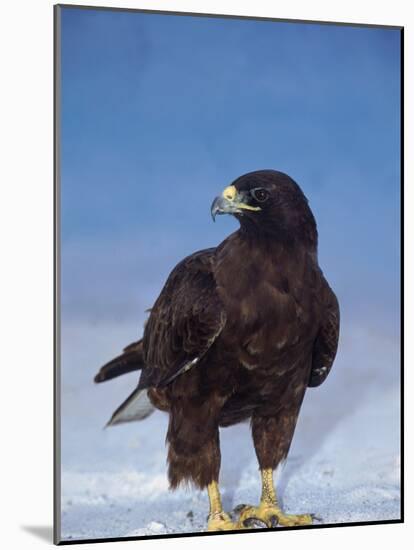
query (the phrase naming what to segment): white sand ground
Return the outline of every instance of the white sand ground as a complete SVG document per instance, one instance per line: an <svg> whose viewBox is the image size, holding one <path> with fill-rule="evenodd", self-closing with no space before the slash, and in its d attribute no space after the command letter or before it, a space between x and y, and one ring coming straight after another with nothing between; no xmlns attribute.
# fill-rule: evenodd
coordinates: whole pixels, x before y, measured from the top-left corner
<svg viewBox="0 0 414 550"><path fill-rule="evenodd" d="M117 324L64 324L62 339L63 362L62 369L62 539L71 540L201 531L205 529L208 507L207 494L191 489L169 490L167 482L165 438L167 417L158 411L143 422L102 429L111 413L134 387L138 376L134 373L98 386L91 381L98 367L136 337L136 326L121 322ZM279 483L279 494L287 512L313 512L325 523L396 519L400 517L400 487L399 362L397 342L385 334L372 334L367 330L345 324L338 359L328 380L320 387L307 392L288 461ZM256 503L260 493L260 481L248 423L221 430L222 461L221 484L225 509L231 511L238 503Z"/></svg>

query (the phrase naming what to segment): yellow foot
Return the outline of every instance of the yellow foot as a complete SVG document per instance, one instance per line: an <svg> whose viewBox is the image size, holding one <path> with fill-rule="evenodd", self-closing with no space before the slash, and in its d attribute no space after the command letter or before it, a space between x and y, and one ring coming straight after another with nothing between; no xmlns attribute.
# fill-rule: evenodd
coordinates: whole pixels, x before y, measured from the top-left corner
<svg viewBox="0 0 414 550"><path fill-rule="evenodd" d="M208 520L208 524L207 531L219 531L234 530L239 529L245 527L238 527L236 523L233 522L228 514L224 512L218 512L220 513L210 514Z"/></svg>
<svg viewBox="0 0 414 550"><path fill-rule="evenodd" d="M255 524L255 522L262 522L268 527L275 527L279 525L284 526L310 525L313 521L312 515L308 514L297 515L285 514L277 505L262 503L257 507L245 505L238 507L239 514L239 519L237 524L239 529L248 527Z"/></svg>

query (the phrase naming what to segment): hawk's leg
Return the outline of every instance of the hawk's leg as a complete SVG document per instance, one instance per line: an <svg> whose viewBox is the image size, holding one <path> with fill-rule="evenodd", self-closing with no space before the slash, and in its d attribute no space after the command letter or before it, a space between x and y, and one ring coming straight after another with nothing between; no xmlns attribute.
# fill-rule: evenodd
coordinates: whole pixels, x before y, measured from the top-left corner
<svg viewBox="0 0 414 550"><path fill-rule="evenodd" d="M212 481L207 487L210 505L210 510L208 518L208 531L234 530L240 528L233 522L228 514L223 511L219 489L217 481Z"/></svg>
<svg viewBox="0 0 414 550"><path fill-rule="evenodd" d="M207 489L210 503L210 509L207 527L209 531L235 530L237 527L228 514L224 512L219 491L218 482L221 458L219 440L218 414L214 407L214 403L212 399L200 402L200 399L193 399L187 395L182 395L171 408L167 440L169 444L168 457L169 467L168 471L171 488L176 488L181 482L190 481L200 489ZM221 403L217 401L217 409L221 408Z"/></svg>
<svg viewBox="0 0 414 550"><path fill-rule="evenodd" d="M307 525L312 524L312 516L309 514L298 515L286 514L282 511L278 503L276 493L273 482L273 472L271 468L261 470L262 483L262 493L260 503L257 507L253 506L243 506L239 508L240 514L238 524L238 528L247 526L250 522L254 523L255 519L263 522L267 527L271 527L279 525L286 526Z"/></svg>
<svg viewBox="0 0 414 550"><path fill-rule="evenodd" d="M263 522L266 526L271 527L277 524L284 526L307 525L312 524L312 516L308 514L302 515L292 515L286 514L282 511L278 502L273 481L273 471L286 459L293 436L298 416L303 393L298 391L296 395L298 400L287 407L274 413L271 408L261 411L262 415L252 415L252 432L256 454L258 459L262 481L262 491L260 503L258 507L248 506L239 507L240 513L239 524L244 525L255 519Z"/></svg>

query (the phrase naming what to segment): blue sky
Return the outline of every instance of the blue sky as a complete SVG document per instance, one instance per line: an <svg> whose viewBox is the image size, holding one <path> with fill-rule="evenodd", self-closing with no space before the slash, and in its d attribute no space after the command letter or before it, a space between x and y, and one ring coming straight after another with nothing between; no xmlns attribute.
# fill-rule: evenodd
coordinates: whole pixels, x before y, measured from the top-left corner
<svg viewBox="0 0 414 550"><path fill-rule="evenodd" d="M208 211L214 196L241 173L268 167L287 172L301 185L317 218L320 237L320 264L341 302L344 323L361 323L379 334L397 334L399 314L400 134L400 34L398 30L262 21L204 18L62 8L62 127L61 140L62 232L62 319L87 319L94 322L143 319L143 308L150 307L172 267L184 256L196 250L216 245L238 226L235 219L221 216L214 225Z"/></svg>

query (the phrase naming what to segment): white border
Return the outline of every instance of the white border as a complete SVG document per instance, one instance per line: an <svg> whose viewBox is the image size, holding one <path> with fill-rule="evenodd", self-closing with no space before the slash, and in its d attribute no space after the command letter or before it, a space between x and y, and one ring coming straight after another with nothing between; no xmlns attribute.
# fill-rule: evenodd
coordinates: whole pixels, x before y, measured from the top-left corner
<svg viewBox="0 0 414 550"><path fill-rule="evenodd" d="M52 167L53 43L52 38L53 2L49 0L3 2L0 25L1 79L0 124L2 140L0 170L1 194L0 205L1 273L0 295L1 313L1 416L2 420L0 501L2 506L0 539L4 548L31 548L48 543L23 527L52 526L52 344L53 340L52 281ZM320 0L283 2L258 0L210 0L90 1L69 3L123 7L348 22L405 25L406 61L406 98L414 97L413 76L414 72L411 3L403 0L383 1L344 0L333 2ZM118 543L106 543L105 548L136 546L143 548L205 548L255 544L263 548L281 546L324 549L375 546L376 550L407 545L403 541L413 529L410 520L412 506L406 500L407 524L271 533L241 537L237 535ZM412 201L413 162L407 153L414 150L412 136L413 108L406 100L406 212L410 212ZM407 343L411 337L413 295L410 283L414 279L413 254L407 247L406 262ZM413 462L412 444L407 435L406 442L407 485L406 493L410 494L410 466ZM407 400L406 426L410 425L413 409L412 400ZM411 242L413 221L406 219L406 242ZM406 366L412 363L412 346L406 346ZM411 378L406 375L406 393L408 397Z"/></svg>

